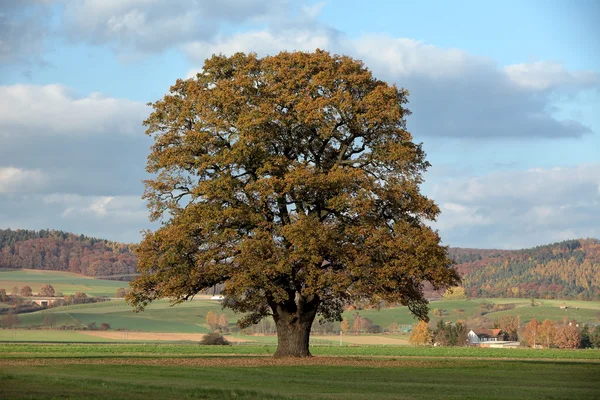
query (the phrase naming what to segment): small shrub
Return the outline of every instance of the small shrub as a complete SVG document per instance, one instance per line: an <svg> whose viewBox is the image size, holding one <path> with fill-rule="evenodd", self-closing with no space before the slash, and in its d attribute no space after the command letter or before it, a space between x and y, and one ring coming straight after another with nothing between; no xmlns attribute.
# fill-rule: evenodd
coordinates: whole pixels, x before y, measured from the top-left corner
<svg viewBox="0 0 600 400"><path fill-rule="evenodd" d="M229 341L222 335L220 333L216 332L205 334L200 342L201 345L230 345Z"/></svg>
<svg viewBox="0 0 600 400"><path fill-rule="evenodd" d="M442 317L446 315L448 315L447 314L446 310L435 308L434 307L433 311L432 311L434 315L438 317Z"/></svg>
<svg viewBox="0 0 600 400"><path fill-rule="evenodd" d="M514 309L516 306L517 305L510 303L506 303L508 304L495 304L492 309L493 313L494 312L506 311Z"/></svg>

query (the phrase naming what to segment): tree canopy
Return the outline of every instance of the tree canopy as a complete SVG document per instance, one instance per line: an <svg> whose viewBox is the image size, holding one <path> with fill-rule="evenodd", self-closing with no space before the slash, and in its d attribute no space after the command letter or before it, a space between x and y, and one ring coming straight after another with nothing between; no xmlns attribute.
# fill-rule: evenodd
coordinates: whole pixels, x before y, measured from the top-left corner
<svg viewBox="0 0 600 400"><path fill-rule="evenodd" d="M308 356L310 326L318 314L325 320L339 319L345 303L357 299L406 305L420 319L427 320L427 302L423 294L423 282L428 281L437 289L458 285L459 279L437 233L428 225L440 212L434 202L420 193L423 173L429 165L421 145L414 143L405 122L408 91L377 79L360 61L318 50L314 53L286 52L260 59L254 54L239 53L230 57L213 55L194 79L178 80L163 99L151 104L154 110L145 122L147 132L154 140L146 170L155 176L144 183L152 219L163 221L157 231L147 232L137 251L140 276L132 282L128 300L140 311L154 299L169 297L176 303L190 299L202 289L224 283L225 306L246 314L239 323L246 326L272 314L277 327L279 345L276 355Z"/></svg>

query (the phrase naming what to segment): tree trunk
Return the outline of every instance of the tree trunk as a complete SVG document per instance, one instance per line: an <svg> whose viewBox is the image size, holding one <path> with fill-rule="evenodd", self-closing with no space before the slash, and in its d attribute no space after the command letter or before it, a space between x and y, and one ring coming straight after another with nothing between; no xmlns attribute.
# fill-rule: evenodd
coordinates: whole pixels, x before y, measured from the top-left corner
<svg viewBox="0 0 600 400"><path fill-rule="evenodd" d="M310 357L309 344L310 334L311 328L317 312L318 304L318 300L307 302L302 298L297 298L295 302L284 304L277 304L273 309L273 317L275 321L277 330L278 342L277 350L274 355L276 357Z"/></svg>

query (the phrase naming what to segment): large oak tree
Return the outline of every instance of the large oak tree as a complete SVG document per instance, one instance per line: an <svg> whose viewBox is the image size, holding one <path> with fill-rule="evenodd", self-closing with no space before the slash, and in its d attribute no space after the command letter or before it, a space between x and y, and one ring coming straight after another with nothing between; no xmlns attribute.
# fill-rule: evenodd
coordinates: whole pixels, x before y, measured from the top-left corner
<svg viewBox="0 0 600 400"><path fill-rule="evenodd" d="M140 276L132 283L128 301L140 311L154 299L169 297L176 303L190 299L201 290L224 283L225 306L246 314L238 323L247 326L271 315L276 323L278 338L277 356L309 356L309 333L316 315L326 320L339 319L344 305L353 300L404 304L420 319L427 319L428 304L423 294L423 282L428 281L437 289L457 285L458 277L437 233L426 224L438 216L439 208L419 191L423 173L429 165L420 144L415 144L405 126L407 91L377 79L359 60L318 51L313 53L289 52L262 58L241 52L230 57L213 56L195 78L177 81L164 98L152 104L153 111L144 124L154 140L146 169L155 176L144 183L152 220L163 220L156 232L147 232L138 250Z"/></svg>

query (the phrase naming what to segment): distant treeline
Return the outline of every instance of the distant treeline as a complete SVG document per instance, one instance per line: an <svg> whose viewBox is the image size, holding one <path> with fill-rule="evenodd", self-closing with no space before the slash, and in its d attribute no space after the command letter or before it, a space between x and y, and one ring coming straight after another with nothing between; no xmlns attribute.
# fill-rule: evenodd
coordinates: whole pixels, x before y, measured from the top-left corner
<svg viewBox="0 0 600 400"><path fill-rule="evenodd" d="M0 268L24 268L42 270L67 271L92 276L108 277L135 274L137 258L132 252L134 245L126 244L54 230L43 230L39 231L6 229L0 231Z"/></svg>
<svg viewBox="0 0 600 400"><path fill-rule="evenodd" d="M455 248L450 248L450 256L457 263L456 267L463 277L463 284L469 297L500 297L545 298L596 300L600 299L600 241L596 239L580 239L567 241L521 250L490 250Z"/></svg>
<svg viewBox="0 0 600 400"><path fill-rule="evenodd" d="M522 250L507 250L450 248L449 253L462 277L467 296L485 298L502 297L600 300L600 241L596 239L578 239ZM0 229L0 268L23 268L74 272L97 277L129 280L136 272L137 257L133 254L134 245L121 243L54 230L43 230L39 231ZM428 297L439 296L426 286ZM220 287L212 291L220 293Z"/></svg>

